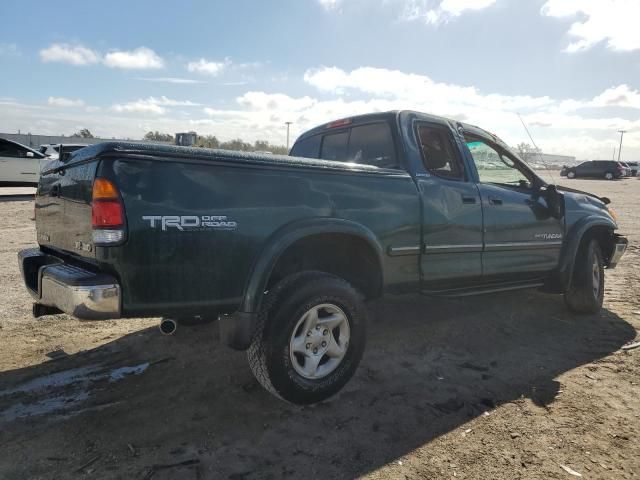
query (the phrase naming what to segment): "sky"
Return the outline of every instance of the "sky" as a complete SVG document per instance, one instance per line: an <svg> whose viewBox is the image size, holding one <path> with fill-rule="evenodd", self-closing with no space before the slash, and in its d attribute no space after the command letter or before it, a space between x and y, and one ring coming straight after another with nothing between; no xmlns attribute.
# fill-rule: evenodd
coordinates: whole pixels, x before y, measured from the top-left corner
<svg viewBox="0 0 640 480"><path fill-rule="evenodd" d="M173 133L191 130L223 139L266 140L279 145L286 142L285 122L290 121L292 138L321 123L357 114L395 109L412 109L469 122L491 131L512 145L530 141L517 114L527 123L537 145L547 153L572 155L580 159L611 158L620 140L619 130L625 130L622 160L640 160L640 0L294 0L164 1L152 0L68 1L1 0L0 11L0 132L66 135L87 127L95 136L140 139L149 130Z"/></svg>

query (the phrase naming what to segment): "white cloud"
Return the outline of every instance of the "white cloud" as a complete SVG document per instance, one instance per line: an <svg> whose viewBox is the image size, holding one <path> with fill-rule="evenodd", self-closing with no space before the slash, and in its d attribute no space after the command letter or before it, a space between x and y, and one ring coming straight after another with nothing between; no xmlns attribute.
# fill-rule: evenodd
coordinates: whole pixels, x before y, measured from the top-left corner
<svg viewBox="0 0 640 480"><path fill-rule="evenodd" d="M426 76L379 68L363 67L348 71L333 67L320 67L306 72L303 79L323 93L337 96L335 100L317 101L309 107L295 112L300 118L311 119L311 124L320 124L333 119L360 113L398 109L412 109L461 120L481 126L500 135L512 146L522 141L529 142L516 114L522 113L533 132L536 140L545 151L593 159L607 154L617 140L617 130L623 128L631 132L624 138L628 155L640 155L640 115L630 120L613 115L619 108L636 109L640 113L640 92L624 84L608 88L589 99L554 99L546 96L508 95L480 91L475 87L437 82ZM581 109L590 108L589 115L580 114Z"/></svg>
<svg viewBox="0 0 640 480"><path fill-rule="evenodd" d="M284 94L268 94L263 92L251 91L235 99L239 104L253 110L274 111L298 111L311 108L317 101L307 96L296 99Z"/></svg>
<svg viewBox="0 0 640 480"><path fill-rule="evenodd" d="M142 99L140 100L119 104L115 104L111 107L113 111L121 113L147 113L161 115L165 113L166 109L156 103L150 102L147 100Z"/></svg>
<svg viewBox="0 0 640 480"><path fill-rule="evenodd" d="M317 0L320 5L327 10L331 10L336 9L341 0Z"/></svg>
<svg viewBox="0 0 640 480"><path fill-rule="evenodd" d="M140 47L130 51L113 51L106 54L104 58L104 64L110 68L133 69L159 69L164 67L164 60L152 50L146 47Z"/></svg>
<svg viewBox="0 0 640 480"><path fill-rule="evenodd" d="M397 109L412 109L473 123L496 133L511 145L524 141L530 143L516 113L521 113L540 147L548 153L568 154L583 159L606 158L619 140L618 129L629 130L624 139L623 159L640 158L640 91L632 84L613 85L586 98L552 98L544 96L510 95L483 91L472 86L439 82L429 77L395 70L367 67L345 70L330 66L310 69L303 78L313 88L307 95L293 96L281 92L249 91L237 97L232 104L203 105L192 101L175 99L163 96L152 96L115 104L93 116L86 108L65 108L55 105L24 105L13 99L0 100L5 128L46 134L65 132L79 124L108 137L141 138L148 129L169 132L196 130L200 135L213 134L224 140L239 137L249 141L264 139L277 144L285 144L285 121L292 121L292 136L329 121L359 114Z"/></svg>
<svg viewBox="0 0 640 480"><path fill-rule="evenodd" d="M230 62L227 58L223 62L210 61L202 58L197 61L188 62L187 67L188 71L212 76L216 76L226 69Z"/></svg>
<svg viewBox="0 0 640 480"><path fill-rule="evenodd" d="M497 0L367 0L366 4L368 8L371 3L377 2L379 4L389 4L400 7L401 11L399 18L405 21L422 21L428 24L436 25L447 22L469 11L480 10L484 9L494 4ZM320 5L327 11L338 11L338 7L347 0L317 0Z"/></svg>
<svg viewBox="0 0 640 480"><path fill-rule="evenodd" d="M575 39L566 47L566 51L571 53L587 50L599 43L605 41L608 48L617 51L631 51L640 49L640 34L638 30L637 21L640 16L640 1L636 0L547 0L541 10L542 15L561 18L568 17L573 18L578 17L569 29L568 34Z"/></svg>
<svg viewBox="0 0 640 480"><path fill-rule="evenodd" d="M178 84L201 84L206 82L198 80L185 78L169 77L137 77L134 79L144 81L163 83Z"/></svg>
<svg viewBox="0 0 640 480"><path fill-rule="evenodd" d="M80 45L73 45L61 43L55 43L44 49L40 50L39 54L43 62L57 62L80 66L88 65L98 63L100 60L100 56L97 52Z"/></svg>
<svg viewBox="0 0 640 480"><path fill-rule="evenodd" d="M582 100L569 99L561 101L555 109L557 112L568 113L587 108L596 108L619 107L636 109L640 109L640 91L631 88L625 84L620 85L608 88L598 95L590 99Z"/></svg>
<svg viewBox="0 0 640 480"><path fill-rule="evenodd" d="M442 105L463 107L472 106L491 108L497 108L514 111L522 109L544 106L553 103L549 97L511 96L496 94L482 94L474 87L435 82L428 76L404 73L400 71L381 68L363 67L347 72L335 67L322 67L315 69L310 69L304 75L304 80L311 85L322 91L341 94L351 90L382 97L393 98L416 104L438 106Z"/></svg>
<svg viewBox="0 0 640 480"><path fill-rule="evenodd" d="M638 109L640 109L640 91L631 89L628 85L623 84L618 86L606 89L603 93L595 97L592 102L593 106L598 106L602 107L613 106L628 107Z"/></svg>
<svg viewBox="0 0 640 480"><path fill-rule="evenodd" d="M154 97L149 97L148 101L164 106L201 106L201 104L186 100L176 100L165 97L167 96L162 96L158 98Z"/></svg>
<svg viewBox="0 0 640 480"><path fill-rule="evenodd" d="M151 96L145 99L141 99L131 102L114 104L111 108L114 111L122 113L140 113L161 115L166 113L167 111L166 107L174 107L178 106L189 107L202 106L200 104L189 101L177 100L171 99L164 96L158 97Z"/></svg>
<svg viewBox="0 0 640 480"><path fill-rule="evenodd" d="M95 64L102 62L106 66L111 68L134 69L156 69L164 67L164 60L152 50L143 46L130 51L112 51L103 56L98 52L80 45L72 45L64 43L55 43L44 49L40 50L40 57L43 62L57 62L80 66Z"/></svg>
<svg viewBox="0 0 640 480"><path fill-rule="evenodd" d="M488 7L494 4L497 0L443 0L440 6L441 10L454 16L458 16L468 10L480 10Z"/></svg>
<svg viewBox="0 0 640 480"><path fill-rule="evenodd" d="M85 101L78 99L71 99L63 97L54 97L50 96L47 101L48 105L52 106L63 107L81 107L85 105Z"/></svg>
<svg viewBox="0 0 640 480"><path fill-rule="evenodd" d="M454 18L459 16L468 11L481 10L491 6L497 1L495 0L441 0L436 7L433 0L402 0L404 4L404 9L401 18L405 20L419 20L429 24L435 25L447 22Z"/></svg>

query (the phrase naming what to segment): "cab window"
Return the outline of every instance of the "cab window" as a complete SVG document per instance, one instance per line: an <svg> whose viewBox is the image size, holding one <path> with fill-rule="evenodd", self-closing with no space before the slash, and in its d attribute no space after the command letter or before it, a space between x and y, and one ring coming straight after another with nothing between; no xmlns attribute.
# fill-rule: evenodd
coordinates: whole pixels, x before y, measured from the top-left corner
<svg viewBox="0 0 640 480"><path fill-rule="evenodd" d="M480 182L506 185L515 187L530 188L532 184L532 180L529 172L521 168L517 162L505 152L495 148L481 139L465 136L465 140L474 162L477 170Z"/></svg>
<svg viewBox="0 0 640 480"><path fill-rule="evenodd" d="M376 123L365 125L352 127L348 144L347 162L371 165L383 168L397 168L398 166L395 158L394 145L390 128L387 123Z"/></svg>
<svg viewBox="0 0 640 480"><path fill-rule="evenodd" d="M322 142L320 157L325 160L338 160L345 161L347 157L347 150L349 131L343 131L341 132L325 135Z"/></svg>
<svg viewBox="0 0 640 480"><path fill-rule="evenodd" d="M310 158L318 158L319 154L320 147L320 143L322 138L319 134L311 137L306 138L299 141L294 145L290 153L291 156L294 156Z"/></svg>
<svg viewBox="0 0 640 480"><path fill-rule="evenodd" d="M428 125L420 125L417 130L423 161L425 166L431 173L444 178L460 180L464 178L464 171L460 160L454 147L451 135L445 128Z"/></svg>

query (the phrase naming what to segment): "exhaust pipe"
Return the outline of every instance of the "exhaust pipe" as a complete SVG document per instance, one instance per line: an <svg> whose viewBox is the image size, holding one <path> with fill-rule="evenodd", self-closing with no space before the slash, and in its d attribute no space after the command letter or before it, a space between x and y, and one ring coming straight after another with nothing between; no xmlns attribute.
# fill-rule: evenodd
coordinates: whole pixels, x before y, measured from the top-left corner
<svg viewBox="0 0 640 480"><path fill-rule="evenodd" d="M159 328L162 334L166 335L170 335L174 334L177 328L177 323L174 319L164 318L160 321Z"/></svg>

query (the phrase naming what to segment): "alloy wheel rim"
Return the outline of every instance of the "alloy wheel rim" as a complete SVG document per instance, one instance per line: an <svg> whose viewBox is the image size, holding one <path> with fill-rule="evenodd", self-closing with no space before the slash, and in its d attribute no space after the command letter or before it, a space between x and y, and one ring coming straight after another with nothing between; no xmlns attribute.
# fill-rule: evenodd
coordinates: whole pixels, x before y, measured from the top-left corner
<svg viewBox="0 0 640 480"><path fill-rule="evenodd" d="M304 378L315 380L324 378L336 369L342 362L348 349L350 337L350 328L348 318L341 308L333 304L326 303L314 306L303 314L298 321L291 335L289 347L290 360L295 371Z"/></svg>

